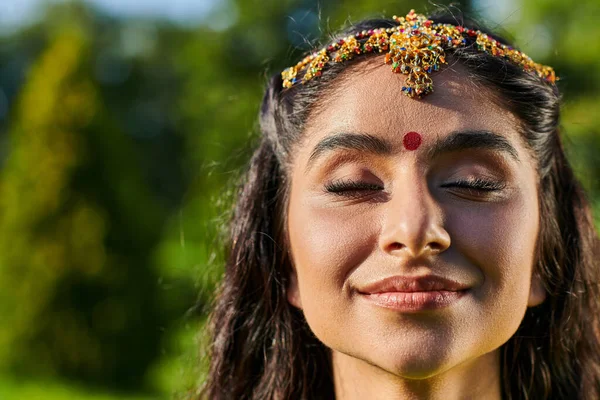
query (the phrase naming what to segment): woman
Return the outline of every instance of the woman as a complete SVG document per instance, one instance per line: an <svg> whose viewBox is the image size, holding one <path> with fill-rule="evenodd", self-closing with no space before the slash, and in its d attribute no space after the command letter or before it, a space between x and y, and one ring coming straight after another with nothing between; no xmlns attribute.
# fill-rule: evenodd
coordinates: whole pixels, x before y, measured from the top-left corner
<svg viewBox="0 0 600 400"><path fill-rule="evenodd" d="M262 139L253 156L232 223L230 256L212 320L213 338L211 370L203 395L211 399L600 399L599 246L587 202L565 158L559 136L559 95L552 68L536 63L472 21L445 15L421 16L411 11L406 17L359 22L327 46L270 80L260 113Z"/></svg>

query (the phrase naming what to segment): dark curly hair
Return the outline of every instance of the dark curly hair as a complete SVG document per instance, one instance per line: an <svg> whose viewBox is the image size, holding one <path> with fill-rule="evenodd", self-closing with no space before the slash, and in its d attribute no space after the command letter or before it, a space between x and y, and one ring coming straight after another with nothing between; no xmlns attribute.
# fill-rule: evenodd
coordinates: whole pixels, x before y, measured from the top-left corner
<svg viewBox="0 0 600 400"><path fill-rule="evenodd" d="M230 229L227 264L211 320L212 338L210 371L201 396L211 399L302 399L335 398L329 352L310 331L301 312L288 304L286 294L290 265L283 235L289 179L286 168L289 155L298 141L308 114L318 99L341 71L349 65L377 55L361 55L350 62L333 65L319 78L283 91L279 73L269 81L260 112L261 137L242 185ZM559 133L560 95L556 86L547 84L537 77L501 59L476 50L470 41L467 46L448 52L453 61L467 66L471 79L493 90L500 105L518 117L523 138L538 162L540 221L537 262L533 272L542 278L547 295L546 301L537 307L529 308L517 332L502 347L502 389L504 399L600 399L600 243L594 228L589 204L565 156ZM466 26L486 32L503 43L513 45L465 16L443 12L429 16L432 21ZM353 32L397 25L392 19L370 19L358 23L336 36L342 38Z"/></svg>

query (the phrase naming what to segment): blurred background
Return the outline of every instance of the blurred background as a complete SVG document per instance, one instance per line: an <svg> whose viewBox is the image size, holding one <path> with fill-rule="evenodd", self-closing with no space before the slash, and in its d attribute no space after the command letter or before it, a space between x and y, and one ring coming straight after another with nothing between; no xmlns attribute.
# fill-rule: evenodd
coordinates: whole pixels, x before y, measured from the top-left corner
<svg viewBox="0 0 600 400"><path fill-rule="evenodd" d="M256 117L266 77L296 62L310 44L348 23L367 17L403 15L411 8L424 13L449 2L370 0L95 0L86 1L0 0L0 399L156 399L189 398L203 380L206 366L203 329L214 286L222 271L221 233L233 200L234 185L256 139ZM568 2L561 0L466 0L453 3L476 14L492 28L508 35L535 60L555 67L564 97L563 134L571 158L600 218L600 123L600 4L595 0Z"/></svg>

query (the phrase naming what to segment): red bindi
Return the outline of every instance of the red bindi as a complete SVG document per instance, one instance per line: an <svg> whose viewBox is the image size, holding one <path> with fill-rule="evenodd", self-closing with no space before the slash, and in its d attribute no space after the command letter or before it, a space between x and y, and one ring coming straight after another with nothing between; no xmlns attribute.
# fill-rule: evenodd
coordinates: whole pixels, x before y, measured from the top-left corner
<svg viewBox="0 0 600 400"><path fill-rule="evenodd" d="M408 150L415 150L420 146L422 142L422 138L420 134L416 132L409 132L404 135L403 142L404 147Z"/></svg>

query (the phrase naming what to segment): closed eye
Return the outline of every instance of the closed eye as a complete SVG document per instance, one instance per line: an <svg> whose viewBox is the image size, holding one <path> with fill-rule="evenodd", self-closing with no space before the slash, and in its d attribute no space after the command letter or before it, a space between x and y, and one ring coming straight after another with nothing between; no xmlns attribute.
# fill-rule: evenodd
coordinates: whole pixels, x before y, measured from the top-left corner
<svg viewBox="0 0 600 400"><path fill-rule="evenodd" d="M444 188L455 188L462 189L475 190L485 192L489 192L501 190L507 186L504 183L480 178L476 178L474 179L462 179L442 184L441 187Z"/></svg>
<svg viewBox="0 0 600 400"><path fill-rule="evenodd" d="M369 192L380 191L384 189L381 185L372 183L359 181L355 181L350 179L341 179L332 181L325 184L325 190L326 192L341 196L346 196L355 197L366 194L365 192Z"/></svg>

